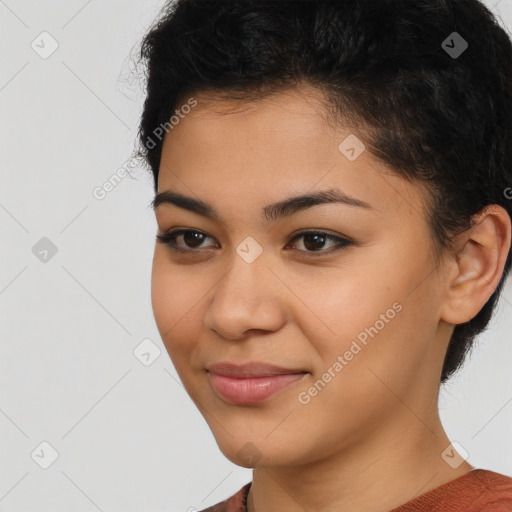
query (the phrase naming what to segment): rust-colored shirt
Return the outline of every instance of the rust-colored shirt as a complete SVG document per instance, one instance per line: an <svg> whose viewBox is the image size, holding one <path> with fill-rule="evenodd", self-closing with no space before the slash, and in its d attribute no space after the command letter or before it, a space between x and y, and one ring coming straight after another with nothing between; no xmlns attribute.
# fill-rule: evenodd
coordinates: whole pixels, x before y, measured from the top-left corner
<svg viewBox="0 0 512 512"><path fill-rule="evenodd" d="M462 476L425 493L402 505L389 512L512 512L512 478L492 471L481 469L475 469ZM226 500L199 512L247 512L247 497L252 481L242 487L239 491Z"/></svg>

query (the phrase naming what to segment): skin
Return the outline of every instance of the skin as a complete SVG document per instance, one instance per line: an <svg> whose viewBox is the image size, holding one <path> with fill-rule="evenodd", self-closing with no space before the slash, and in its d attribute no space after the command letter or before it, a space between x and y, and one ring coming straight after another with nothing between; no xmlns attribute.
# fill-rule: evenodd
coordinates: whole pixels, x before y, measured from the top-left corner
<svg viewBox="0 0 512 512"><path fill-rule="evenodd" d="M332 512L342 510L377 512L389 510L474 469L465 461L454 470L441 455L450 443L440 421L437 404L442 363L455 324L473 319L499 283L510 244L511 222L505 210L495 204L482 212L475 227L457 238L453 251L446 251L436 266L426 217L424 189L401 179L365 150L354 162L342 155L337 145L358 129L326 123L319 92L306 86L243 105L197 94L198 105L167 134L164 143L157 191L171 190L207 201L221 213L222 223L165 203L155 208L159 234L176 227L199 230L209 235L197 244L178 236L177 246L193 251L186 256L159 242L155 247L152 277L152 307L161 337L187 392L205 418L223 454L235 464L254 468L248 503L248 512ZM236 406L219 398L210 387L206 365L225 360L239 362L262 361L309 372L305 378L259 404ZM333 187L372 205L372 211L342 204L318 205L275 222L266 222L260 214L264 205L299 194ZM352 341L397 302L403 307L306 405L298 402L298 393L305 392L350 348ZM315 256L337 245L333 240L309 245L304 237L292 241L297 231L318 231L355 240L354 244L333 253ZM250 235L264 250L251 264L240 257L235 248ZM252 463L240 458L240 453L253 453Z"/></svg>

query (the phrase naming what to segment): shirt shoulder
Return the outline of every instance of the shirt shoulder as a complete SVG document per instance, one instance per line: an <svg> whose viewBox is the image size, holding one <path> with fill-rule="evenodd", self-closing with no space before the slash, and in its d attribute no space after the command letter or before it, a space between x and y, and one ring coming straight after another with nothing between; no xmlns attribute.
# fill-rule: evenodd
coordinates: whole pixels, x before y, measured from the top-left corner
<svg viewBox="0 0 512 512"><path fill-rule="evenodd" d="M480 487L478 489L481 494L477 497L475 494L475 511L498 512L508 512L512 511L512 478L502 474L490 471L482 470L475 475L479 480Z"/></svg>
<svg viewBox="0 0 512 512"><path fill-rule="evenodd" d="M423 494L409 502L394 509L390 512L419 512L423 511L436 512L512 512L512 479L508 476L488 470L480 469L475 469L460 477Z"/></svg>
<svg viewBox="0 0 512 512"><path fill-rule="evenodd" d="M240 490L225 500L214 505L206 509L197 512L247 512L247 497L252 481L243 486Z"/></svg>

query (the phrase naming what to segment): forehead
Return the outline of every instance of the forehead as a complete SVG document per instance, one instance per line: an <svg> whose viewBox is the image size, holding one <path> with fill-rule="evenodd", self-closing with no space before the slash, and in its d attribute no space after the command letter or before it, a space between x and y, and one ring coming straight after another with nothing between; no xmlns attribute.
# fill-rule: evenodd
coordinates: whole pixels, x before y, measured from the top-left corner
<svg viewBox="0 0 512 512"><path fill-rule="evenodd" d="M422 215L425 197L423 189L400 178L392 169L369 153L367 146L355 160L349 160L340 148L346 140L364 143L363 138L357 127L328 122L322 94L312 86L272 94L265 98L250 102L228 100L209 94L197 94L193 96L198 103L188 114L182 116L179 122L164 138L158 186L159 192L169 189L178 190L189 195L191 191L212 204L232 203L261 205L290 196L331 187L335 187L370 204L384 214L415 210Z"/></svg>
<svg viewBox="0 0 512 512"><path fill-rule="evenodd" d="M269 94L261 98L248 101L229 99L219 93L200 93L193 96L198 103L180 122L183 134L188 128L194 130L198 136L208 134L206 138L212 145L221 141L227 144L226 134L232 138L235 133L241 141L244 137L248 144L255 137L275 146L284 143L292 143L302 136L308 139L321 134L327 127L327 111L324 97L319 89L309 85L302 85L295 88ZM216 128L214 133L210 132L212 125Z"/></svg>

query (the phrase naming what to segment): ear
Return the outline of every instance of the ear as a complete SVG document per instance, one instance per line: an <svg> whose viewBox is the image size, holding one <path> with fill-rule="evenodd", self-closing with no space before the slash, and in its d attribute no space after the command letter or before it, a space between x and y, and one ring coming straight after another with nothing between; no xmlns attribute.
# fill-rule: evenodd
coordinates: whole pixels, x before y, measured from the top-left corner
<svg viewBox="0 0 512 512"><path fill-rule="evenodd" d="M459 324L467 322L476 316L495 290L500 281L511 245L511 220L506 210L499 205L488 205L474 216L475 224L471 229L456 237L453 247L453 251L450 255L447 262L445 299L442 304L441 319L451 324Z"/></svg>

